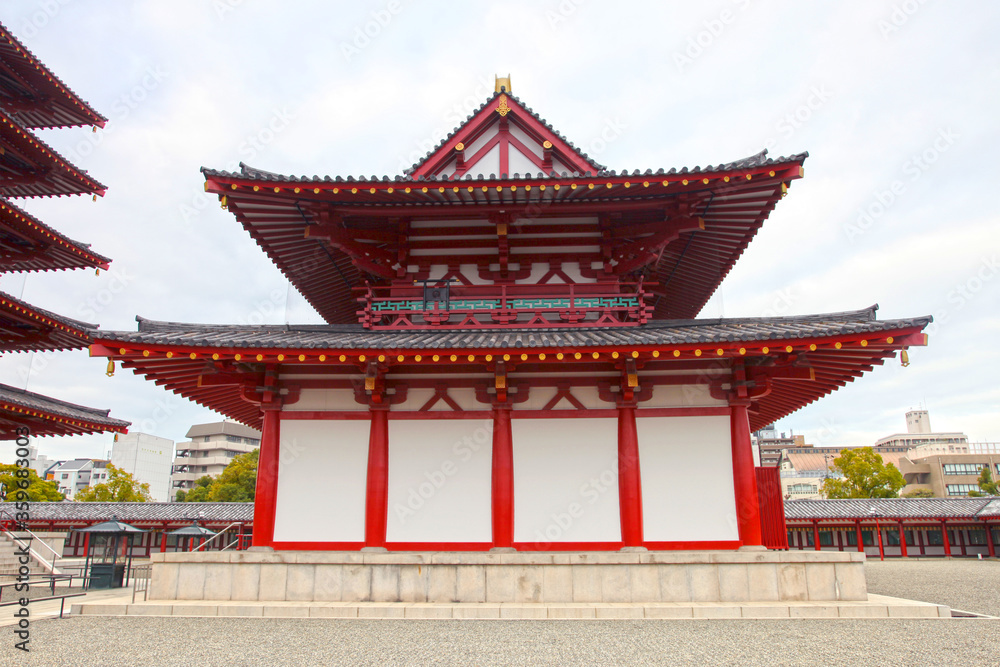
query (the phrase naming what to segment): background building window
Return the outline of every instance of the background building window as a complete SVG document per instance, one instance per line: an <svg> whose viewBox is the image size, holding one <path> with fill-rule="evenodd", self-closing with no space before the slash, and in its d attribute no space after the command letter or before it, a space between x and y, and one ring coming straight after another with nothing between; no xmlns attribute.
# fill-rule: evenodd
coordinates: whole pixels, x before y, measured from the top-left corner
<svg viewBox="0 0 1000 667"><path fill-rule="evenodd" d="M978 484L950 484L946 486L948 496L965 496L971 491L980 491Z"/></svg>
<svg viewBox="0 0 1000 667"><path fill-rule="evenodd" d="M974 464L943 464L943 474L948 475L979 475L981 470L987 464L976 463Z"/></svg>

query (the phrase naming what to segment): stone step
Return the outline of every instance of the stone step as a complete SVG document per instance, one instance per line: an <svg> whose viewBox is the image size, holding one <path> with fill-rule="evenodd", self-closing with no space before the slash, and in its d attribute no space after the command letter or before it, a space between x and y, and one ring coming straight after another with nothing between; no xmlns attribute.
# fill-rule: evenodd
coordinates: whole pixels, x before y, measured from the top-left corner
<svg viewBox="0 0 1000 667"><path fill-rule="evenodd" d="M88 603L72 605L71 614L99 616L255 617L308 618L425 619L694 619L905 618L951 618L950 608L942 605L871 595L868 601L836 602L787 602L738 604L730 603L558 603L542 604L520 603L363 603L269 602L151 601L128 604Z"/></svg>

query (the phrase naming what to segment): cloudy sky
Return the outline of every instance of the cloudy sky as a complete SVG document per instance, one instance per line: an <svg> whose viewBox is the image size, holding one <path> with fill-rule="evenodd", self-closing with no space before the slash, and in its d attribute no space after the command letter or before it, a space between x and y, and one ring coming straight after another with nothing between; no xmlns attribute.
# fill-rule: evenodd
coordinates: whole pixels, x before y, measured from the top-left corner
<svg viewBox="0 0 1000 667"><path fill-rule="evenodd" d="M17 203L51 225L114 259L111 271L4 276L0 288L44 308L113 329L135 330L134 317L210 323L314 323L319 318L215 199L204 196L199 167L230 168L241 160L265 170L298 174L398 174L491 94L494 74L511 74L513 93L610 169L690 167L741 158L767 147L773 156L809 151L805 178L796 182L702 314L708 316L785 315L850 310L879 303L881 319L934 314L929 347L912 349L908 369L894 361L778 424L820 445L863 445L905 428L904 411L925 404L937 431L965 431L974 441L1000 441L1000 221L995 200L1000 96L1000 6L990 2L859 1L833 3L528 1L510 2L182 0L96 3L77 0L5 0L0 19L68 85L110 119L106 129L44 130L41 138L110 188L104 199L21 200ZM191 424L220 418L125 371L105 378L105 361L80 352L7 356L0 360L0 381L93 407L108 407L136 429L180 441ZM55 458L104 455L110 436L40 439L41 452Z"/></svg>

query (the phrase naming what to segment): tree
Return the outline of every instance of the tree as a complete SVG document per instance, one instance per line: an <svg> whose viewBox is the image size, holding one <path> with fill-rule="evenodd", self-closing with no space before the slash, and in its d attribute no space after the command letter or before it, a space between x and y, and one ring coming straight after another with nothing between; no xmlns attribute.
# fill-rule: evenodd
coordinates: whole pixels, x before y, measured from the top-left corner
<svg viewBox="0 0 1000 667"><path fill-rule="evenodd" d="M259 448L250 452L234 457L221 474L216 478L204 476L195 482L195 487L188 491L183 498L183 502L249 502L254 501L259 454ZM180 493L177 500L182 500Z"/></svg>
<svg viewBox="0 0 1000 667"><path fill-rule="evenodd" d="M995 496L1000 495L1000 484L993 478L991 469L989 464L983 466L977 481L981 491L984 495Z"/></svg>
<svg viewBox="0 0 1000 667"><path fill-rule="evenodd" d="M915 489L902 494L902 497L909 498L931 498L935 497L934 492L930 489Z"/></svg>
<svg viewBox="0 0 1000 667"><path fill-rule="evenodd" d="M844 473L844 479L831 478L824 481L821 488L822 493L828 498L886 498L897 497L899 490L905 486L905 479L893 463L885 464L881 456L871 447L864 447L843 450L839 456L833 460L834 467Z"/></svg>
<svg viewBox="0 0 1000 667"><path fill-rule="evenodd" d="M208 499L208 491L210 486L214 480L212 476L205 475L196 480L193 487L187 492L178 492L177 499L180 502L206 502ZM184 497L180 494L184 493Z"/></svg>
<svg viewBox="0 0 1000 667"><path fill-rule="evenodd" d="M13 464L0 464L0 483L6 496L0 499L9 502L23 501L34 502L60 501L65 498L64 494L60 493L56 482L40 479L35 470L28 468L22 468ZM25 479L28 483L27 488L22 489L19 483ZM27 497L22 496L17 493L22 490L26 493Z"/></svg>
<svg viewBox="0 0 1000 667"><path fill-rule="evenodd" d="M133 475L109 463L107 467L108 477L106 482L84 488L74 496L74 500L85 502L147 502L151 500L148 483L141 483L136 480Z"/></svg>

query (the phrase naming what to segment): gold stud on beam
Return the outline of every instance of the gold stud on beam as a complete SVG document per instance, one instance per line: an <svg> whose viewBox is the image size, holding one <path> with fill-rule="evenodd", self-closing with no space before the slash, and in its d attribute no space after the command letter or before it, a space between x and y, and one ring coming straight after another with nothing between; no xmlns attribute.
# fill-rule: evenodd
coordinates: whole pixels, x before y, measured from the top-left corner
<svg viewBox="0 0 1000 667"><path fill-rule="evenodd" d="M405 358L404 355L400 354L401 355L397 355L397 362L403 362Z"/></svg>
<svg viewBox="0 0 1000 667"><path fill-rule="evenodd" d="M816 351L817 347L814 343L809 346L810 351Z"/></svg>
<svg viewBox="0 0 1000 667"><path fill-rule="evenodd" d="M558 352L556 356L557 360L562 360L564 359L564 355L562 352Z"/></svg>
<svg viewBox="0 0 1000 667"><path fill-rule="evenodd" d="M340 362L342 362L346 361L347 358L346 355L341 354L338 359L339 359Z"/></svg>
<svg viewBox="0 0 1000 667"><path fill-rule="evenodd" d="M379 355L378 357L378 361L380 362L384 362L386 359L385 355Z"/></svg>
<svg viewBox="0 0 1000 667"><path fill-rule="evenodd" d="M457 355L452 354L449 358L451 359L449 360L453 362L457 361Z"/></svg>
<svg viewBox="0 0 1000 667"><path fill-rule="evenodd" d="M492 354L489 354L485 355L485 360L486 362L490 362L493 360L493 356Z"/></svg>
<svg viewBox="0 0 1000 667"><path fill-rule="evenodd" d="M694 353L696 357L700 357L702 355L702 351L700 349L696 349L694 352Z"/></svg>
<svg viewBox="0 0 1000 667"><path fill-rule="evenodd" d="M416 362L420 362L422 360L422 356L418 354L419 355L415 355L414 359Z"/></svg>
<svg viewBox="0 0 1000 667"><path fill-rule="evenodd" d="M359 362L365 362L366 360L366 355L363 354L358 357Z"/></svg>
<svg viewBox="0 0 1000 667"><path fill-rule="evenodd" d="M657 350L655 350L651 353L654 358L658 358L660 356L660 352Z"/></svg>
<svg viewBox="0 0 1000 667"><path fill-rule="evenodd" d="M546 354L544 353L539 353L539 359L540 361L544 361L546 358Z"/></svg>
<svg viewBox="0 0 1000 667"><path fill-rule="evenodd" d="M596 360L597 359L599 359L599 355L600 356L598 352L593 352L592 354L592 358Z"/></svg>
<svg viewBox="0 0 1000 667"><path fill-rule="evenodd" d="M304 354L300 354L299 356L298 354L298 361L302 362L305 361L306 357Z"/></svg>
<svg viewBox="0 0 1000 667"><path fill-rule="evenodd" d="M717 356L723 356L724 352L725 351L721 348L720 348L716 350Z"/></svg>
<svg viewBox="0 0 1000 667"><path fill-rule="evenodd" d="M212 355L212 359L214 360L218 360L219 358L219 354L217 353L213 353Z"/></svg>
<svg viewBox="0 0 1000 667"><path fill-rule="evenodd" d="M766 346L762 348L762 353L764 354L768 354L769 352L769 347Z"/></svg>
<svg viewBox="0 0 1000 667"><path fill-rule="evenodd" d="M574 352L574 359L578 360L582 358L582 354L580 352L576 352L575 354Z"/></svg>
<svg viewBox="0 0 1000 667"><path fill-rule="evenodd" d="M474 362L475 360L475 355L471 354L470 353L467 357L467 360L470 362Z"/></svg>
<svg viewBox="0 0 1000 667"><path fill-rule="evenodd" d="M786 353L790 353L793 351L793 347L791 345L787 345L785 348Z"/></svg>
<svg viewBox="0 0 1000 667"><path fill-rule="evenodd" d="M508 354L504 354L503 356L503 360L505 361L509 361L510 359L510 355Z"/></svg>
<svg viewBox="0 0 1000 667"><path fill-rule="evenodd" d="M842 348L842 343L840 342L836 342L834 346L838 350Z"/></svg>
<svg viewBox="0 0 1000 667"><path fill-rule="evenodd" d="M436 354L432 356L432 361L437 362L440 360L440 356Z"/></svg>
<svg viewBox="0 0 1000 667"><path fill-rule="evenodd" d="M615 351L611 355L613 359L618 359L620 355L619 352Z"/></svg>
<svg viewBox="0 0 1000 667"><path fill-rule="evenodd" d="M886 340L887 344L891 344L894 342L894 338L892 336L888 336Z"/></svg>
<svg viewBox="0 0 1000 667"><path fill-rule="evenodd" d="M863 340L860 341L860 345L863 347L867 347L868 343L868 341L863 339Z"/></svg>
<svg viewBox="0 0 1000 667"><path fill-rule="evenodd" d="M258 361L259 362L263 360L263 355L261 354L257 354L256 357L256 361Z"/></svg>

